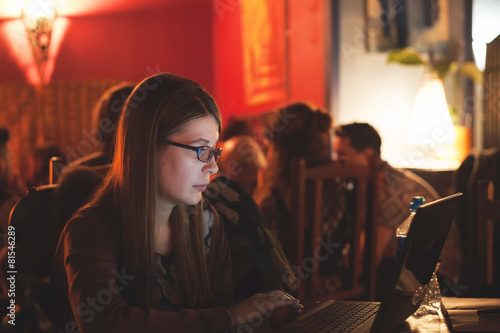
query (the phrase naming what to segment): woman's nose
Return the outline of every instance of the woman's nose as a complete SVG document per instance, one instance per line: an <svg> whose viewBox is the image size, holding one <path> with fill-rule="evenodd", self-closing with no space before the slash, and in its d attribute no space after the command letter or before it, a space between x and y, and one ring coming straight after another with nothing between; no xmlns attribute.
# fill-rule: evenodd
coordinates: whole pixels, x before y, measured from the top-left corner
<svg viewBox="0 0 500 333"><path fill-rule="evenodd" d="M217 163L216 163L214 158L213 158L208 162L206 163L204 167L205 169L204 171L208 172L210 174L216 174L218 171L218 167Z"/></svg>

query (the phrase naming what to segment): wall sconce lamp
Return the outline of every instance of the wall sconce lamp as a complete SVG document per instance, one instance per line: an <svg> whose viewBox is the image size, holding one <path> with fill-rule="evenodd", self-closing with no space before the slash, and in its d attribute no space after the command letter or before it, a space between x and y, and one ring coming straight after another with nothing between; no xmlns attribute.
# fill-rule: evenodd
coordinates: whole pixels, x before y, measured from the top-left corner
<svg viewBox="0 0 500 333"><path fill-rule="evenodd" d="M46 67L49 53L48 51L51 41L52 30L57 13L56 4L50 0L29 0L24 6L22 10L22 17L34 55L40 78L40 81L44 84L48 84L48 78L46 78Z"/></svg>

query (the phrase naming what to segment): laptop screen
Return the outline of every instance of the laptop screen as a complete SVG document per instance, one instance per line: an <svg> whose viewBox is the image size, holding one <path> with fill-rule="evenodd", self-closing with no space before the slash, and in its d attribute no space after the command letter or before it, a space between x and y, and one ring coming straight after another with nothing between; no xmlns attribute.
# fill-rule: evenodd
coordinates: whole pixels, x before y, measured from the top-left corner
<svg viewBox="0 0 500 333"><path fill-rule="evenodd" d="M423 299L423 288L430 280L433 272L439 260L440 254L455 216L462 194L458 193L451 196L423 205L418 208L405 241L397 259L396 270L388 291L382 303L372 328L371 332L389 331L396 328L401 324L418 309Z"/></svg>

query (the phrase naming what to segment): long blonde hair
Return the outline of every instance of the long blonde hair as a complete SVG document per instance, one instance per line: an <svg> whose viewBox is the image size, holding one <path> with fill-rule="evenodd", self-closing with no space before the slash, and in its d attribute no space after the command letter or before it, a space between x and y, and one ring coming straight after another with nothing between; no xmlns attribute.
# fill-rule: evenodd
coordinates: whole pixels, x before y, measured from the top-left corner
<svg viewBox="0 0 500 333"><path fill-rule="evenodd" d="M137 85L125 103L117 134L115 153L112 166L100 190L93 199L94 205L111 193L120 208L121 220L122 251L125 261L127 272L138 277L130 283L130 292L137 305L143 307L155 307L153 292L155 282L155 209L158 184L156 157L156 142L170 137L180 130L188 121L210 115L218 122L220 133L221 123L220 112L213 98L198 83L172 74L163 73L148 77ZM177 281L180 305L184 307L198 307L207 306L211 303L212 297L206 263L206 253L203 235L202 202L194 206L178 206L173 209L170 218L173 234L175 267L179 277Z"/></svg>

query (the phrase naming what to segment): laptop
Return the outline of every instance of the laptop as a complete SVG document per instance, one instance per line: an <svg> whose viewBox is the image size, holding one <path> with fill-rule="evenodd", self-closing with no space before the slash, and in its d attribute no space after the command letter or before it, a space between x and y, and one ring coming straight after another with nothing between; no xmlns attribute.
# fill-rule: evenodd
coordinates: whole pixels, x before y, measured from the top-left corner
<svg viewBox="0 0 500 333"><path fill-rule="evenodd" d="M462 193L456 194L422 205L417 210L406 239L396 261L396 265L390 285L382 302L343 301L331 300L325 301L309 312L299 317L278 331L280 332L356 332L389 332L397 328L420 307L423 297L421 289L430 281L433 272L438 262L442 249L455 216ZM357 319L354 323L346 323L344 318Z"/></svg>

